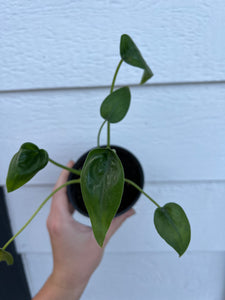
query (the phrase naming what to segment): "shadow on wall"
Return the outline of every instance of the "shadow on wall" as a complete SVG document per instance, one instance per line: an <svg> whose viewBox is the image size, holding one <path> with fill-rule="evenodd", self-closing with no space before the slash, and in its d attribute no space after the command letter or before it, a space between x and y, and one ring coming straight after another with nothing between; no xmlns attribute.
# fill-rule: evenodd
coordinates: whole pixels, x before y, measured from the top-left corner
<svg viewBox="0 0 225 300"><path fill-rule="evenodd" d="M224 254L224 269L223 282L223 290L221 299L225 299L225 251Z"/></svg>
<svg viewBox="0 0 225 300"><path fill-rule="evenodd" d="M25 274L23 265L22 260L20 255L16 253L16 249L14 243L11 243L8 248L12 254L14 258L14 263L12 266L8 266L5 262L0 262L0 280L1 284L0 293L0 299L14 300L17 299L30 300L31 297ZM0 187L0 234L2 243L6 242L12 235L5 199L3 189L4 188Z"/></svg>

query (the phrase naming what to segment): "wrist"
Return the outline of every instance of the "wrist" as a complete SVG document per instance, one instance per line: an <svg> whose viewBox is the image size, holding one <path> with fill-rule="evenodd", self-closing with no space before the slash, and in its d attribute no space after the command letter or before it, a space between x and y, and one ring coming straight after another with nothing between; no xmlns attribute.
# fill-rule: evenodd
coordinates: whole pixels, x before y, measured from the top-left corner
<svg viewBox="0 0 225 300"><path fill-rule="evenodd" d="M62 272L58 272L54 270L50 276L49 279L50 284L56 288L62 291L67 291L69 295L70 294L77 295L81 295L85 288L88 282L88 279L84 279L86 280L76 277L78 276L70 276L70 278L67 274Z"/></svg>
<svg viewBox="0 0 225 300"><path fill-rule="evenodd" d="M87 284L82 284L78 285L74 284L73 286L69 286L66 282L60 281L59 277L57 277L52 273L42 288L39 292L33 299L34 300L79 300L83 292L86 285Z"/></svg>

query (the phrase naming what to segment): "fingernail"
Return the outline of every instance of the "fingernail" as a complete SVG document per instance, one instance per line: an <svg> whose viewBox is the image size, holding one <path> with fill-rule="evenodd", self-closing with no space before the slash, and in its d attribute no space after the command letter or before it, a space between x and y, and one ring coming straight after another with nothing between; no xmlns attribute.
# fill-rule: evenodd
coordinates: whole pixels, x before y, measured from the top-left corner
<svg viewBox="0 0 225 300"><path fill-rule="evenodd" d="M67 166L71 166L72 167L73 166L75 162L72 160L70 160L67 165Z"/></svg>
<svg viewBox="0 0 225 300"><path fill-rule="evenodd" d="M127 213L128 214L127 217L131 217L132 215L136 214L136 211L134 209L130 209Z"/></svg>

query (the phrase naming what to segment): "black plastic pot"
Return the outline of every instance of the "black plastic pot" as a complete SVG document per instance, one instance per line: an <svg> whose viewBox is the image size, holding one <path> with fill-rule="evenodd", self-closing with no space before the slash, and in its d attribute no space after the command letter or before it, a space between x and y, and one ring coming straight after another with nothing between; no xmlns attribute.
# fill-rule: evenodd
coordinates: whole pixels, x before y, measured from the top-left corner
<svg viewBox="0 0 225 300"><path fill-rule="evenodd" d="M116 152L120 159L124 168L125 178L129 179L136 183L139 187L143 188L144 182L144 176L142 168L138 160L132 153L125 149L117 146L111 145L111 148L116 150ZM137 189L130 185L125 182L123 196L122 195L121 203L116 215L117 216L122 214L131 208L137 201L140 195L140 193ZM86 216L88 216L88 214L85 206L83 200L80 187L80 184L75 184L67 186L67 192L69 200L73 205L77 211ZM73 168L77 169L81 169L90 150L82 155L77 161L74 165ZM75 174L70 173L68 180L76 179L80 177Z"/></svg>

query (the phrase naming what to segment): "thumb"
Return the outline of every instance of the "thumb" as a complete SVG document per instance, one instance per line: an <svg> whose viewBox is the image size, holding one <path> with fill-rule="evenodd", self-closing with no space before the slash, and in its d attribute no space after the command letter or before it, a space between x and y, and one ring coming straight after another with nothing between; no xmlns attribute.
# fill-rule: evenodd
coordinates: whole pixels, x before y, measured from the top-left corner
<svg viewBox="0 0 225 300"><path fill-rule="evenodd" d="M130 217L136 213L134 209L132 208L125 213L119 216L114 218L112 222L106 235L104 246L106 245L114 233L116 232L126 219Z"/></svg>

